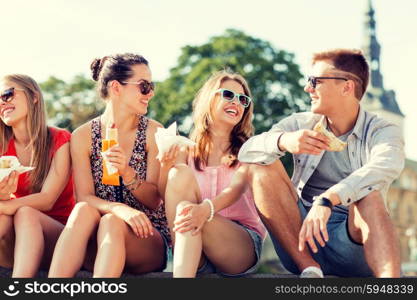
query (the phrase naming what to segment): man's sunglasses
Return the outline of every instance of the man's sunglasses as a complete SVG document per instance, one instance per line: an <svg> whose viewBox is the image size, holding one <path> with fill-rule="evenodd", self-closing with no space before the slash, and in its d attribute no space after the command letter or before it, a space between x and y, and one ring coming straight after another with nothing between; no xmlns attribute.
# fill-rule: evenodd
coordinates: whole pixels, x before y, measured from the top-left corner
<svg viewBox="0 0 417 300"><path fill-rule="evenodd" d="M249 106L252 100L249 96L243 94L239 94L229 90L221 88L222 89L218 89L215 93L221 93L221 95L222 99L226 101L231 102L233 101L235 97L237 98L240 104L246 108Z"/></svg>
<svg viewBox="0 0 417 300"><path fill-rule="evenodd" d="M313 89L315 89L318 82L316 81L320 80L327 79L332 79L348 81L349 79L342 77L319 77L312 76L308 77L308 82Z"/></svg>
<svg viewBox="0 0 417 300"><path fill-rule="evenodd" d="M133 84L138 85L140 91L142 95L148 95L150 92L155 90L155 84L154 82L150 82L146 80L143 79L137 82L133 82L125 81L121 83L128 84Z"/></svg>
<svg viewBox="0 0 417 300"><path fill-rule="evenodd" d="M11 87L2 92L0 96L1 97L1 101L5 102L5 103L9 102L14 99L15 94L15 90L25 91L24 90L24 89L17 88L13 87Z"/></svg>

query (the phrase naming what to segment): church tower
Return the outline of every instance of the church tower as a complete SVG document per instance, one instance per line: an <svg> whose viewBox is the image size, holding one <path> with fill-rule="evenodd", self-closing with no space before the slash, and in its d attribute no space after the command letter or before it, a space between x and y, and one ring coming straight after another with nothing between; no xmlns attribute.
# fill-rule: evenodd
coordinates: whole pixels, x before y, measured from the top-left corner
<svg viewBox="0 0 417 300"><path fill-rule="evenodd" d="M372 1L368 0L368 2L365 14L364 27L364 36L362 49L368 61L370 68L370 82L366 93L361 101L364 108L368 111L372 112L385 119L399 126L400 126L402 133L403 131L404 116L400 109L396 100L396 93L392 90L384 90L383 77L380 68L380 53L381 47L376 36L376 29L375 12L372 5Z"/></svg>

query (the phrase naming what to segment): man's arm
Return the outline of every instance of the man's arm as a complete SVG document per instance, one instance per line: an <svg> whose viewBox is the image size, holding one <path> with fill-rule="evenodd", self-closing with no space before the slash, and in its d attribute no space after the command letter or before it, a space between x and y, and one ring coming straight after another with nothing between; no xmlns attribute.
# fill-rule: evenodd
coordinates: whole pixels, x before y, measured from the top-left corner
<svg viewBox="0 0 417 300"><path fill-rule="evenodd" d="M238 158L241 162L250 163L254 163L266 165L270 164L284 155L286 151L287 151L293 154L303 154L318 155L324 150L329 150L329 138L323 134L310 129L316 121L310 117L311 127L305 126L306 129L300 129L298 124L296 115L293 115L284 119L280 122L272 127L273 128L269 131L253 137L246 142L241 148Z"/></svg>
<svg viewBox="0 0 417 300"><path fill-rule="evenodd" d="M349 205L363 198L373 191L380 190L385 186L390 185L400 174L404 166L405 155L404 152L404 142L398 127L393 125L389 125L377 130L372 137L369 161L360 168L356 170L337 184L328 189L327 193L337 194L340 201L343 205Z"/></svg>

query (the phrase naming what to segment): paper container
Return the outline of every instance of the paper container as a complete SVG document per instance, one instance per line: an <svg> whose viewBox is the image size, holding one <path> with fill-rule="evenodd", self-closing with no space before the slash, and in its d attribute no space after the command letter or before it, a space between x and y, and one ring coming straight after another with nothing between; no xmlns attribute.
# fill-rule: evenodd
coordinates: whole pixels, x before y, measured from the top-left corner
<svg viewBox="0 0 417 300"><path fill-rule="evenodd" d="M16 171L20 174L30 171L34 169L34 167L26 167L21 165L16 156L3 156L1 158L0 156L0 161L8 161L10 165L10 167L6 168L0 168L0 181L2 180L9 175L12 171ZM1 162L0 165L2 164Z"/></svg>

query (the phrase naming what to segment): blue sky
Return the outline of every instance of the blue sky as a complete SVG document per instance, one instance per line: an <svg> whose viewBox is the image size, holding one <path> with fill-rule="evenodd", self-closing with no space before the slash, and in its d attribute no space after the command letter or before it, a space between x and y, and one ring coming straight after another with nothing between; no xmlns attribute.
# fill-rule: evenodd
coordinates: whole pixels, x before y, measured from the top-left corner
<svg viewBox="0 0 417 300"><path fill-rule="evenodd" d="M0 74L21 72L28 74L41 81L52 75L68 80L78 73L89 74L89 65L93 58L119 52L135 52L143 54L150 62L155 80L162 80L168 75L169 69L175 65L182 46L205 43L211 36L221 34L228 28L240 29L251 35L270 41L275 47L293 52L303 71L307 70L311 53L325 49L341 47L356 48L362 46L364 13L368 0L259 0L255 1L237 0L219 1L178 0L174 1L162 0L145 1L121 0L117 1L97 0L43 0L31 1L15 0L1 2L2 14L0 19L1 37ZM417 25L417 0L372 0L376 11L377 37L382 47L381 56L381 67L386 88L395 90L400 107L406 115L405 127L406 149L407 155L417 160L417 140L411 128L417 128L417 119L413 114L417 112L417 98L413 90L417 75L417 40L415 32Z"/></svg>

